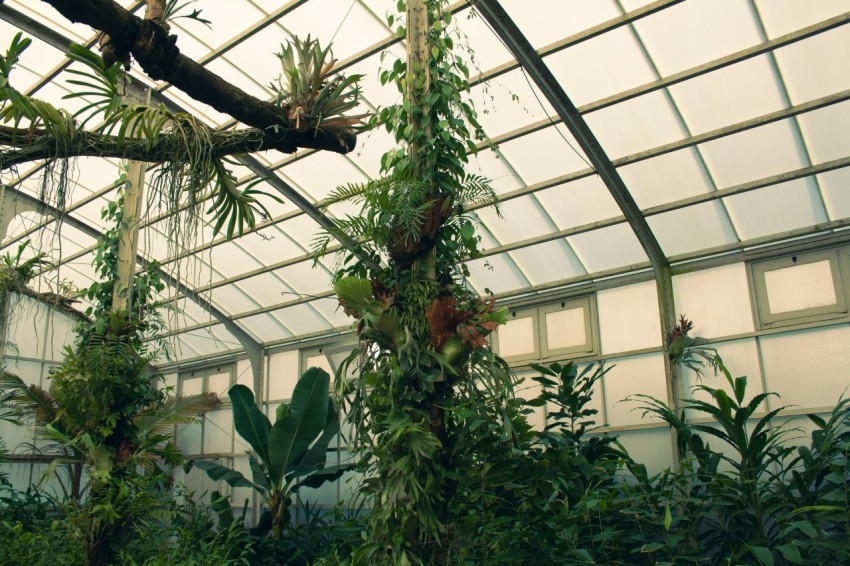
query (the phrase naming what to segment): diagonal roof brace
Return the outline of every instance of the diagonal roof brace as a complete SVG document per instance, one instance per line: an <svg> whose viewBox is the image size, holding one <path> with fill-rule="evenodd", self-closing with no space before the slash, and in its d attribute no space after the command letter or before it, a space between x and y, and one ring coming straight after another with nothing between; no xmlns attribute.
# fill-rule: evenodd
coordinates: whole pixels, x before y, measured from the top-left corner
<svg viewBox="0 0 850 566"><path fill-rule="evenodd" d="M633 230L657 274L662 270L669 267L669 263L650 227L607 154L559 83L538 54L497 0L479 0L474 5L541 91L573 135L610 192Z"/></svg>

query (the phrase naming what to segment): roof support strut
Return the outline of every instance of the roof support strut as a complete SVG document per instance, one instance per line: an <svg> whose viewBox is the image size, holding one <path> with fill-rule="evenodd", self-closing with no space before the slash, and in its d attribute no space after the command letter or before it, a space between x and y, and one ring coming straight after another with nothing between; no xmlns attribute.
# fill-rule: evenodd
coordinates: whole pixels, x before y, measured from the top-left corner
<svg viewBox="0 0 850 566"><path fill-rule="evenodd" d="M480 0L474 5L550 103L576 140L605 184L648 256L656 278L663 344L667 335L676 323L676 315L672 287L672 274L669 263L656 238L612 162L587 124L543 60L497 0ZM665 354L668 402L672 409L676 409L680 379L678 368ZM675 435L673 439L674 454L677 454Z"/></svg>

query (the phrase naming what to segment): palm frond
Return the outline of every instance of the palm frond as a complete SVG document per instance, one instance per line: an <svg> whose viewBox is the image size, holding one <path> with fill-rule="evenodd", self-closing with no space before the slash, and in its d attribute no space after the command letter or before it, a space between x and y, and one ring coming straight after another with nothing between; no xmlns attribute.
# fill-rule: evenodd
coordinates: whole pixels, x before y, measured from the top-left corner
<svg viewBox="0 0 850 566"><path fill-rule="evenodd" d="M219 408L222 404L218 396L212 393L204 393L202 394L170 397L165 400L162 406L148 413L140 415L134 421L139 430L140 434L145 435L151 434L162 435L171 432L170 428L177 424L195 422L202 414Z"/></svg>

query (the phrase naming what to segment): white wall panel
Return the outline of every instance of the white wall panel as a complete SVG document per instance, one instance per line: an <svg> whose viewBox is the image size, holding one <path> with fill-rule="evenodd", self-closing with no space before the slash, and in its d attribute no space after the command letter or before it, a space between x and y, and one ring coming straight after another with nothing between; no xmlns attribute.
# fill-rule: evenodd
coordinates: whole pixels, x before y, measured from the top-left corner
<svg viewBox="0 0 850 566"><path fill-rule="evenodd" d="M266 377L267 383L267 399L288 399L291 395L298 380L299 376L299 362L300 352L295 350L272 354L270 358L269 371Z"/></svg>
<svg viewBox="0 0 850 566"><path fill-rule="evenodd" d="M247 359L241 359L236 361L236 383L246 386L254 391L253 372L251 362Z"/></svg>
<svg viewBox="0 0 850 566"><path fill-rule="evenodd" d="M850 384L850 327L843 325L832 327L794 332L760 338L767 390L779 393L782 399L771 399L771 406L794 405L805 409L834 405L841 395L846 393Z"/></svg>
<svg viewBox="0 0 850 566"><path fill-rule="evenodd" d="M201 423L194 423L186 425L177 425L176 442L177 446L184 455L196 455L201 453Z"/></svg>
<svg viewBox="0 0 850 566"><path fill-rule="evenodd" d="M210 412L205 415L203 446L203 453L231 453L233 449L232 447L233 429L233 418L231 410L229 409Z"/></svg>
<svg viewBox="0 0 850 566"><path fill-rule="evenodd" d="M673 462L673 449L670 430L664 426L663 428L642 430L624 431L617 434L620 441L634 460L645 465L650 476L658 473L671 466Z"/></svg>
<svg viewBox="0 0 850 566"><path fill-rule="evenodd" d="M606 424L612 426L619 426L640 424L648 422L656 422L660 419L642 417L641 411L637 409L639 403L624 400L631 395L640 394L645 394L666 402L667 396L665 378L663 354L657 353L618 360L603 378L603 385L605 393L605 407L607 420Z"/></svg>
<svg viewBox="0 0 850 566"><path fill-rule="evenodd" d="M754 327L745 264L739 263L726 266L679 275L673 278L674 293L677 315L683 314L694 323L693 336L712 337L726 336L753 331Z"/></svg>
<svg viewBox="0 0 850 566"><path fill-rule="evenodd" d="M624 287L601 291L597 295L597 300L602 354L610 354L661 345L660 320L655 283L652 281Z"/></svg>

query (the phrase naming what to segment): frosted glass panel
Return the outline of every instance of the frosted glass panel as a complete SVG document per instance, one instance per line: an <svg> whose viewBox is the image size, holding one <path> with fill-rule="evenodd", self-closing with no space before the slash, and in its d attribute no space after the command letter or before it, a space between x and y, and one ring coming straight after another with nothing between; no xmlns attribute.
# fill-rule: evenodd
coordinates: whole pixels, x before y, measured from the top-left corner
<svg viewBox="0 0 850 566"><path fill-rule="evenodd" d="M745 403L757 395L763 393L762 377L756 339L752 338L713 345L733 377L746 376L747 384ZM709 394L703 391L694 391L692 386L703 385L724 390L731 396L735 395L722 373L716 375L711 368L705 368L702 377L697 376L693 371L683 368L682 376L685 387L685 396L703 401L712 402Z"/></svg>
<svg viewBox="0 0 850 566"><path fill-rule="evenodd" d="M534 320L531 316L509 320L504 326L499 328L498 334L499 352L502 357L511 357L521 355L531 354L535 352L534 341Z"/></svg>
<svg viewBox="0 0 850 566"><path fill-rule="evenodd" d="M547 330L547 350L553 350L585 345L588 341L586 333L584 308L580 307L566 310L546 313L545 317Z"/></svg>
<svg viewBox="0 0 850 566"><path fill-rule="evenodd" d="M768 271L764 275L771 314L776 314L823 306L836 304L836 297L829 260L823 260L810 263Z"/></svg>
<svg viewBox="0 0 850 566"><path fill-rule="evenodd" d="M201 453L201 423L193 423L177 428L176 441L177 446L184 455L196 455Z"/></svg>
<svg viewBox="0 0 850 566"><path fill-rule="evenodd" d="M329 375L333 375L335 373L327 357L323 354L308 357L306 361L306 368L312 368L310 367L320 368L326 371Z"/></svg>
<svg viewBox="0 0 850 566"><path fill-rule="evenodd" d="M782 399L770 399L771 406L792 405L804 409L833 406L842 395L847 395L850 373L850 326L833 327L764 337L760 338L767 390L779 393Z"/></svg>
<svg viewBox="0 0 850 566"><path fill-rule="evenodd" d="M225 395L230 386L230 379L231 375L230 372L224 372L211 375L208 378L208 392L215 393L221 396Z"/></svg>
<svg viewBox="0 0 850 566"><path fill-rule="evenodd" d="M606 354L633 350L661 345L660 319L654 281L598 292L597 300L602 352Z"/></svg>
<svg viewBox="0 0 850 566"><path fill-rule="evenodd" d="M677 315L683 314L694 323L693 336L701 336L707 338L725 336L754 331L754 326L747 277L746 265L741 263L679 275L673 278L674 294Z"/></svg>
<svg viewBox="0 0 850 566"><path fill-rule="evenodd" d="M232 449L233 426L232 413L229 409L207 413L205 417L203 448L204 453L230 453Z"/></svg>
<svg viewBox="0 0 850 566"><path fill-rule="evenodd" d="M297 382L298 378L299 352L296 350L277 353L270 356L270 362L269 373L267 377L268 383L268 399L282 399L289 398Z"/></svg>
<svg viewBox="0 0 850 566"><path fill-rule="evenodd" d="M605 394L607 425L616 426L623 426L641 424L648 422L659 422L658 418L644 417L638 409L639 403L632 401L624 401L627 397L637 394L645 394L666 402L667 396L665 377L664 360L662 354L653 354L618 360L603 379L603 383Z"/></svg>
<svg viewBox="0 0 850 566"><path fill-rule="evenodd" d="M203 377L193 377L189 378L183 379L182 384L182 395L190 395L199 394L203 392Z"/></svg>
<svg viewBox="0 0 850 566"><path fill-rule="evenodd" d="M642 430L624 431L617 433L618 438L635 461L645 465L650 476L658 473L672 465L673 457L671 434L667 427L654 429Z"/></svg>

